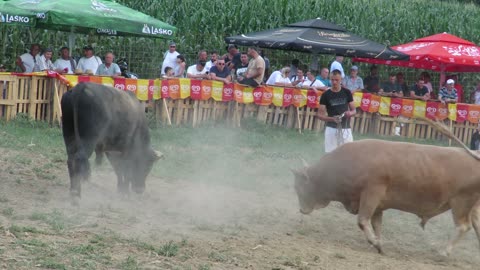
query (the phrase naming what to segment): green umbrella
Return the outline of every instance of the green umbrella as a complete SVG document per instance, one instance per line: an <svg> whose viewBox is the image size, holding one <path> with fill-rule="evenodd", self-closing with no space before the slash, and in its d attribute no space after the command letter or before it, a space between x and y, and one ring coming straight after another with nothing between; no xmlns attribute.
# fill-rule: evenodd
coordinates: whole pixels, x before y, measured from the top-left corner
<svg viewBox="0 0 480 270"><path fill-rule="evenodd" d="M0 24L13 25L20 25L34 27L37 19L36 14L31 11L23 9L18 7L10 1L5 0L0 2Z"/></svg>
<svg viewBox="0 0 480 270"><path fill-rule="evenodd" d="M147 15L124 6L110 0L9 0L5 0L0 5L0 11L2 14L19 14L27 19L32 27L77 33L106 35L115 36L139 36L155 38L171 38L175 35L176 28L168 24ZM23 23L16 22L17 26ZM23 25L29 25L24 22Z"/></svg>

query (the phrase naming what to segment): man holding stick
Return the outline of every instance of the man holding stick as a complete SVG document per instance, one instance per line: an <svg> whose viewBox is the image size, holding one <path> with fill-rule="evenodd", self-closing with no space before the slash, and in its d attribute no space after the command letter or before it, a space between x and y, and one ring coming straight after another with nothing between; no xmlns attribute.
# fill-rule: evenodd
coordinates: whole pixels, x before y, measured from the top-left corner
<svg viewBox="0 0 480 270"><path fill-rule="evenodd" d="M326 122L325 137L325 152L331 152L337 147L344 143L353 141L353 138L350 126L350 119L356 112L352 94L349 90L341 86L342 78L340 70L333 70L330 77L332 87L321 95L320 104L317 117L321 120Z"/></svg>

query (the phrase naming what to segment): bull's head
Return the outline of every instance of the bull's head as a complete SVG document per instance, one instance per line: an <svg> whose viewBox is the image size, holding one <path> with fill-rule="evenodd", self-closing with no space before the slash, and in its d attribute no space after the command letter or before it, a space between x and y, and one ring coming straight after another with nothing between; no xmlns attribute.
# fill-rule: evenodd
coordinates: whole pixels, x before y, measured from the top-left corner
<svg viewBox="0 0 480 270"><path fill-rule="evenodd" d="M129 178L131 185L132 190L137 193L140 194L144 192L146 184L146 179L151 170L153 166L154 162L164 157L162 153L149 148L145 153L139 155L133 160L131 170L130 169L131 175L127 178Z"/></svg>
<svg viewBox="0 0 480 270"><path fill-rule="evenodd" d="M324 201L320 199L321 194L318 194L318 190L310 178L307 171L307 167L299 169L291 169L295 177L295 181L294 185L298 198L300 209L301 214L309 214L315 209L326 207L330 201Z"/></svg>

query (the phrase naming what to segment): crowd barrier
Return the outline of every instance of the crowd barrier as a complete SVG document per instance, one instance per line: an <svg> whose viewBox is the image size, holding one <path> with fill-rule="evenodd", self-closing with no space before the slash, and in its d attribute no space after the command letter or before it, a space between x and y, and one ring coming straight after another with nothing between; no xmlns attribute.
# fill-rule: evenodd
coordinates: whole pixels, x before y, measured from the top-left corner
<svg viewBox="0 0 480 270"><path fill-rule="evenodd" d="M312 90L271 86L264 86L255 88L237 84L225 84L221 82L205 80L181 79L161 80L157 79L151 80L69 75L62 76L54 72L45 73L23 74L0 73L0 83L3 94L0 100L0 117L7 120L13 119L18 113L28 114L32 119L51 122L61 120L60 99L63 93L80 82L93 82L113 86L122 90L134 92L140 101L149 101L157 120L175 125L191 125L195 126L207 121L225 121L239 127L242 118L255 118L262 123L302 130L323 131L324 123L316 118L318 103L322 93ZM444 121L463 142L468 143L480 117L480 106L476 105L457 103L443 104L437 101L428 101L380 96L367 93L354 93L354 100L358 113L352 120L351 124L354 131L361 134L395 135L399 127L401 136L425 139L443 139L441 135L425 123L421 118L439 119Z"/></svg>

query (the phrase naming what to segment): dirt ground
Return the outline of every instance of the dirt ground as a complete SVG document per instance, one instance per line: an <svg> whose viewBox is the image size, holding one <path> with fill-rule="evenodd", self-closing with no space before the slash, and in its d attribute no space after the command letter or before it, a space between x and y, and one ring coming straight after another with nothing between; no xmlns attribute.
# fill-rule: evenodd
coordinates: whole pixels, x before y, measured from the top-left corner
<svg viewBox="0 0 480 270"><path fill-rule="evenodd" d="M379 255L367 242L356 224L356 217L347 213L340 205L333 203L325 209L315 211L311 216L303 216L298 212L296 195L291 184L271 183L271 188L241 189L229 184L210 184L206 181L192 182L179 179L148 178L147 191L143 196L121 196L117 194L114 174L107 165L94 169L91 182L83 185L83 195L80 207L70 206L66 167L62 162L45 167L48 162L39 154L31 154L29 163L16 158L20 153L12 150L0 149L2 155L0 166L0 229L0 269L195 269L373 269L479 269L480 262L478 242L472 230L447 259L438 253L453 234L453 225L449 212L431 220L423 231L416 216L396 211L387 211L384 217L384 247L386 255ZM38 177L38 168L43 168L43 172L56 177Z"/></svg>

